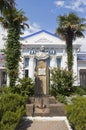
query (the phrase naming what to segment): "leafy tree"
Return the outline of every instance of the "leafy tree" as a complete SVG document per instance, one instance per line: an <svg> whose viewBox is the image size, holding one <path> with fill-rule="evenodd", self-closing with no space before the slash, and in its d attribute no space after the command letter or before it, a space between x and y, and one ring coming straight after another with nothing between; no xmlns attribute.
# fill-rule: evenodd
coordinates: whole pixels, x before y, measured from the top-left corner
<svg viewBox="0 0 86 130"><path fill-rule="evenodd" d="M51 88L51 94L55 96L55 98L58 94L65 95L70 95L74 90L73 86L72 88L70 84L71 84L74 82L74 78L71 77L71 71L67 71L66 69L63 70L59 68L55 68L51 70L51 79L52 83Z"/></svg>
<svg viewBox="0 0 86 130"><path fill-rule="evenodd" d="M3 10L3 15L4 16L0 17L0 22L2 22L2 25L6 28L8 29L8 33L6 43L5 56L6 54L6 64L7 72L9 76L10 82L10 86L14 86L18 77L18 69L20 57L21 53L20 52L21 47L20 40L21 29L24 29L25 25L28 26L25 22L24 24L24 21L27 21L27 17L24 16L24 12L22 10L18 10L14 7L10 9L6 8L7 9Z"/></svg>
<svg viewBox="0 0 86 130"><path fill-rule="evenodd" d="M56 34L59 34L60 35L62 39L66 41L67 58L68 66L68 70L71 71L72 71L73 61L73 47L72 43L73 45L73 40L75 40L77 36L78 37L84 37L83 31L84 32L86 28L85 19L83 18L78 17L77 15L73 13L69 13L69 14L61 16L60 15L57 19L58 27L56 30Z"/></svg>

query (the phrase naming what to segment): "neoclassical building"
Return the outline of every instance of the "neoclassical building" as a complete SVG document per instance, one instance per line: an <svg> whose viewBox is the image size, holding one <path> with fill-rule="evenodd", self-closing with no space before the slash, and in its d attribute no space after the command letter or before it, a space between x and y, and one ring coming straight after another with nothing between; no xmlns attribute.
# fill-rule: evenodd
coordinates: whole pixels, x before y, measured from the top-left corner
<svg viewBox="0 0 86 130"><path fill-rule="evenodd" d="M20 78L27 77L31 77L33 79L35 78L34 75L37 62L37 60L39 60L36 56L37 53L41 51L41 47L45 48L44 49L44 52L48 54L48 57L46 59L47 67L48 65L49 69L55 67L61 67L63 69L67 68L67 59L66 46L65 41L63 41L57 36L51 33L44 30L43 30L36 33L22 37L20 41L21 43L21 56L19 64L19 76ZM76 81L75 81L74 85L81 85L86 86L86 53L84 52L79 52L81 44L79 43L74 42L73 47L73 54L74 60L73 69L73 73L76 77ZM2 53L0 53L0 86L2 86L6 84L8 85L9 83L9 78L6 73L5 64L4 54Z"/></svg>

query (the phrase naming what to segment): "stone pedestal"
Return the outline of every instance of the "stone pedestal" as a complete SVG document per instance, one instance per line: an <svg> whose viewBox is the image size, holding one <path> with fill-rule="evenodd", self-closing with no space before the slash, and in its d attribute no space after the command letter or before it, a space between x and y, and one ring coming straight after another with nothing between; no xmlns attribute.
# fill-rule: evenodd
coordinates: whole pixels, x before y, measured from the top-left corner
<svg viewBox="0 0 86 130"><path fill-rule="evenodd" d="M45 61L39 61L38 60L36 69L35 74L35 96L38 96L49 95L49 70L47 66Z"/></svg>
<svg viewBox="0 0 86 130"><path fill-rule="evenodd" d="M30 100L26 105L26 115L29 116L51 116L49 117L56 116L65 116L65 108L64 104L57 102L54 97L48 96L45 96L41 97L36 97L30 98Z"/></svg>

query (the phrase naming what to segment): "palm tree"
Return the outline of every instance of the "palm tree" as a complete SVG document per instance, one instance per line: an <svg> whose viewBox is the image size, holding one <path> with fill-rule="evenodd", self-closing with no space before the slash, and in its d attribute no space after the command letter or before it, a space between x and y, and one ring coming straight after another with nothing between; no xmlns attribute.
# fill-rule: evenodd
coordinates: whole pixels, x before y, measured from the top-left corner
<svg viewBox="0 0 86 130"><path fill-rule="evenodd" d="M6 59L6 64L7 72L9 76L10 82L10 86L12 86L10 87L15 86L16 81L18 77L18 72L20 56L21 55L20 51L21 47L20 43L19 39L20 40L21 29L24 29L24 25L29 26L25 23L23 22L27 21L27 17L24 16L24 12L21 10L17 10L17 9L13 7L12 9L11 7L11 13L9 9L5 11L4 9L3 14L3 15L4 16L0 17L0 21L5 28L7 28L8 32L7 38L6 41L6 47L5 51Z"/></svg>
<svg viewBox="0 0 86 130"><path fill-rule="evenodd" d="M59 34L60 35L62 39L66 41L67 58L68 66L68 70L71 71L72 71L73 61L73 51L72 53L73 49L73 44L72 46L74 39L75 41L76 37L84 37L83 31L84 32L86 28L85 19L83 18L78 17L77 15L73 13L69 13L69 14L61 16L60 15L57 19L58 24L58 28L56 30L56 34Z"/></svg>
<svg viewBox="0 0 86 130"><path fill-rule="evenodd" d="M0 0L0 12L3 13L3 10L7 10L13 8L15 5L15 0Z"/></svg>

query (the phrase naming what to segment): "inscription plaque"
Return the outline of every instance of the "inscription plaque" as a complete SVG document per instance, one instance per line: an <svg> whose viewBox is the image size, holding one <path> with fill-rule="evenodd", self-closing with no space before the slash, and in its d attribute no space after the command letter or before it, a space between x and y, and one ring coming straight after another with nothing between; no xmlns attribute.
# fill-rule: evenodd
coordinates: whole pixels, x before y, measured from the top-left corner
<svg viewBox="0 0 86 130"><path fill-rule="evenodd" d="M38 71L38 75L46 75L46 69L44 68L39 68Z"/></svg>

